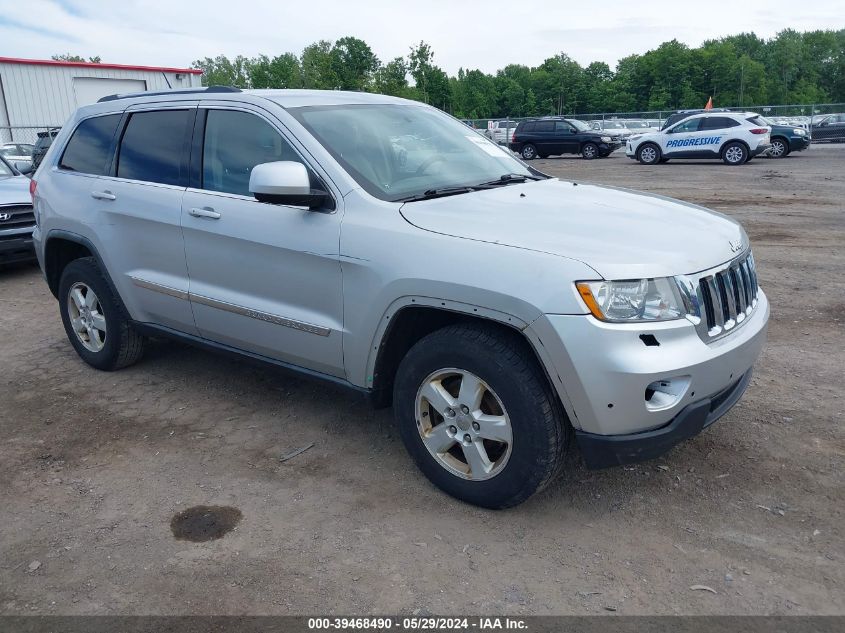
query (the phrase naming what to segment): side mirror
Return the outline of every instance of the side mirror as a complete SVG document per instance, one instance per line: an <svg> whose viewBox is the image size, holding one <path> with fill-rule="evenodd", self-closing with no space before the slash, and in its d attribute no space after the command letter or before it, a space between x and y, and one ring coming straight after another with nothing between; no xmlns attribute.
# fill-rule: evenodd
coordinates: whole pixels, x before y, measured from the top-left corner
<svg viewBox="0 0 845 633"><path fill-rule="evenodd" d="M20 173L24 175L30 175L33 171L33 165L29 162L15 161L13 164L14 168Z"/></svg>
<svg viewBox="0 0 845 633"><path fill-rule="evenodd" d="M249 190L259 202L275 204L307 207L312 210L333 206L331 197L327 192L311 188L309 175L307 169L303 164L292 161L278 161L256 165L251 171L249 185Z"/></svg>
<svg viewBox="0 0 845 633"><path fill-rule="evenodd" d="M570 128L570 133L573 134L577 134L578 132L578 130L574 128Z"/></svg>

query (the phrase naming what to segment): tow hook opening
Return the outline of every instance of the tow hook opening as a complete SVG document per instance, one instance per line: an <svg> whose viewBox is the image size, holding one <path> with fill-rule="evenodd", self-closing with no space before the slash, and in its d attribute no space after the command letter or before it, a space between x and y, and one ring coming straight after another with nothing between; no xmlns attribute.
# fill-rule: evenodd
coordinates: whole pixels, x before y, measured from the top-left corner
<svg viewBox="0 0 845 633"><path fill-rule="evenodd" d="M646 408L650 411L657 411L669 408L675 405L682 399L690 384L691 380L691 376L679 376L670 378L658 380L651 383L645 388L645 402Z"/></svg>
<svg viewBox="0 0 845 633"><path fill-rule="evenodd" d="M660 344L659 342L653 334L641 334L639 337L646 346L659 346Z"/></svg>

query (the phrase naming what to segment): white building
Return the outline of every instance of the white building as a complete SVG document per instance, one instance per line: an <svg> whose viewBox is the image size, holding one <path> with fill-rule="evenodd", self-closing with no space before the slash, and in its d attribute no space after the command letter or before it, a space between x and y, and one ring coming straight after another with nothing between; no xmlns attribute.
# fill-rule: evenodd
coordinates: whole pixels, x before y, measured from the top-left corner
<svg viewBox="0 0 845 633"><path fill-rule="evenodd" d="M201 70L97 63L23 59L0 57L0 142L33 142L37 130L53 127L60 127L77 107L93 103L103 96L119 93L153 91L200 86Z"/></svg>

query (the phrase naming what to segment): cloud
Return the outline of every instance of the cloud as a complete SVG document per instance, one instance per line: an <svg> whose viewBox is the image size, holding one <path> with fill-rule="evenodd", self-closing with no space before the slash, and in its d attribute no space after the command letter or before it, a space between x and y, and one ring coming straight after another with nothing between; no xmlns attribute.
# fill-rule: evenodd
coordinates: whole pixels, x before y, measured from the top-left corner
<svg viewBox="0 0 845 633"><path fill-rule="evenodd" d="M239 5L228 0L86 0L0 0L0 55L39 58L67 51L84 56L100 55L107 62L176 66L186 66L202 56L297 53L314 41L352 35L365 39L382 61L407 54L410 46L423 39L434 47L435 61L453 75L461 67L493 72L509 63L536 64L563 51L581 64L603 60L613 67L622 56L644 52L673 37L694 47L711 38L750 30L769 38L781 29L843 28L845 0L816 0L812 12L798 10L793 0L768 0L765 4L715 0L696 7L694 19L676 0L653 0L647 4L609 0L597 5L532 0L469 2L442 0L408 3L385 0L354 2L347 0L254 0Z"/></svg>

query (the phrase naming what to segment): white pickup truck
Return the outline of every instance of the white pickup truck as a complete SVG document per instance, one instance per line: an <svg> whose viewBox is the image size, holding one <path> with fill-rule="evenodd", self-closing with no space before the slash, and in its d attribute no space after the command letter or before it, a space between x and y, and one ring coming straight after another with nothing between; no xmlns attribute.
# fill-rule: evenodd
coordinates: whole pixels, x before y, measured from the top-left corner
<svg viewBox="0 0 845 633"><path fill-rule="evenodd" d="M517 126L517 122L512 120L500 120L498 121L492 120L488 122L488 127L484 134L489 138L498 144L503 145L507 145Z"/></svg>

